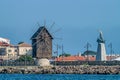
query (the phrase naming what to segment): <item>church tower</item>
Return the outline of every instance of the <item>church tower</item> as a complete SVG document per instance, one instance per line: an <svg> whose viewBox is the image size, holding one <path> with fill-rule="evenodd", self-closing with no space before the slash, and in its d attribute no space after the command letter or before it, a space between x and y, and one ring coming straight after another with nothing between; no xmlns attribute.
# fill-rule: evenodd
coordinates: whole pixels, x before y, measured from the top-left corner
<svg viewBox="0 0 120 80"><path fill-rule="evenodd" d="M106 61L106 53L105 44L105 40L103 38L103 34L100 30L100 34L97 40L98 44L97 50L96 61Z"/></svg>

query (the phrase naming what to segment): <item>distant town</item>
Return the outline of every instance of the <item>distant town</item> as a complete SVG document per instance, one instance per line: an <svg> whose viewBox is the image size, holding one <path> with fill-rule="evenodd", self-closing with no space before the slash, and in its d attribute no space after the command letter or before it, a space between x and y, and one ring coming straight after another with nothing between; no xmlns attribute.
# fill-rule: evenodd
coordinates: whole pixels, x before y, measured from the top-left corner
<svg viewBox="0 0 120 80"><path fill-rule="evenodd" d="M32 49L31 45L24 42L21 42L16 45L13 45L11 44L9 39L4 38L0 38L0 60L14 60L18 59L21 55L32 55Z"/></svg>
<svg viewBox="0 0 120 80"><path fill-rule="evenodd" d="M13 61L18 59L21 57L19 56L27 55L32 56L32 57L37 59L46 58L50 60L59 61L111 61L115 60L119 61L120 59L120 55L116 55L112 54L113 55L107 55L106 53L105 42L104 40L102 31L100 31L99 38L97 39L98 45L97 52L89 50L88 51L89 45L89 43L87 43L87 50L83 53L78 53L77 55L73 55L65 53L61 53L60 55L54 56L51 54L55 53L55 52L52 51L52 41L53 37L52 36L46 28L45 26L41 26L33 35L31 38L32 42L32 44L29 44L25 42L19 42L19 43L15 45L11 44L10 40L5 38L0 37L0 60L2 61L9 60L13 60ZM56 54L58 54L58 53L57 51Z"/></svg>

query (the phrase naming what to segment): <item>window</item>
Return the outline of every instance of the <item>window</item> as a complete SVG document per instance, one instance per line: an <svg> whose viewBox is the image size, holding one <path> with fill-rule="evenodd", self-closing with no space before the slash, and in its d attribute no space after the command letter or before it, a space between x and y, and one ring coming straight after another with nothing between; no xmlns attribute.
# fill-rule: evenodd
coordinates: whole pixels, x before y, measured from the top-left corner
<svg viewBox="0 0 120 80"><path fill-rule="evenodd" d="M11 52L10 48L8 51L9 52Z"/></svg>
<svg viewBox="0 0 120 80"><path fill-rule="evenodd" d="M12 57L13 55L12 54L8 54L8 58Z"/></svg>
<svg viewBox="0 0 120 80"><path fill-rule="evenodd" d="M15 49L15 52L17 52L17 49Z"/></svg>

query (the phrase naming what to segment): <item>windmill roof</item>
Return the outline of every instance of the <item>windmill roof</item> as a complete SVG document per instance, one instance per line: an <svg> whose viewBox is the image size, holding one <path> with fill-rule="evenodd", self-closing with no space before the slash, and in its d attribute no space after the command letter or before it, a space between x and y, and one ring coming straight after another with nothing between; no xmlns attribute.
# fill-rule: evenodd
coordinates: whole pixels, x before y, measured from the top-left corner
<svg viewBox="0 0 120 80"><path fill-rule="evenodd" d="M46 26L40 26L42 27L38 27L40 28L35 32L31 38L31 39L35 39L39 33L41 33L44 28L45 30L46 29L47 32L50 36L53 40L53 37L52 36L47 29L44 27Z"/></svg>

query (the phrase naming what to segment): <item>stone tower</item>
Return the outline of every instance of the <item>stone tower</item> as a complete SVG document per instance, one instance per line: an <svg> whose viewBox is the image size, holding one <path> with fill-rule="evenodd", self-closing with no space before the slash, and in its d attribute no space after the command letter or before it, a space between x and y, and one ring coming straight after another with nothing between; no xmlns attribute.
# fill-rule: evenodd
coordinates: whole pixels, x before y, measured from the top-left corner
<svg viewBox="0 0 120 80"><path fill-rule="evenodd" d="M101 31L100 30L100 34L97 40L98 44L97 50L96 61L106 61L106 54L105 41L103 38L103 35Z"/></svg>

